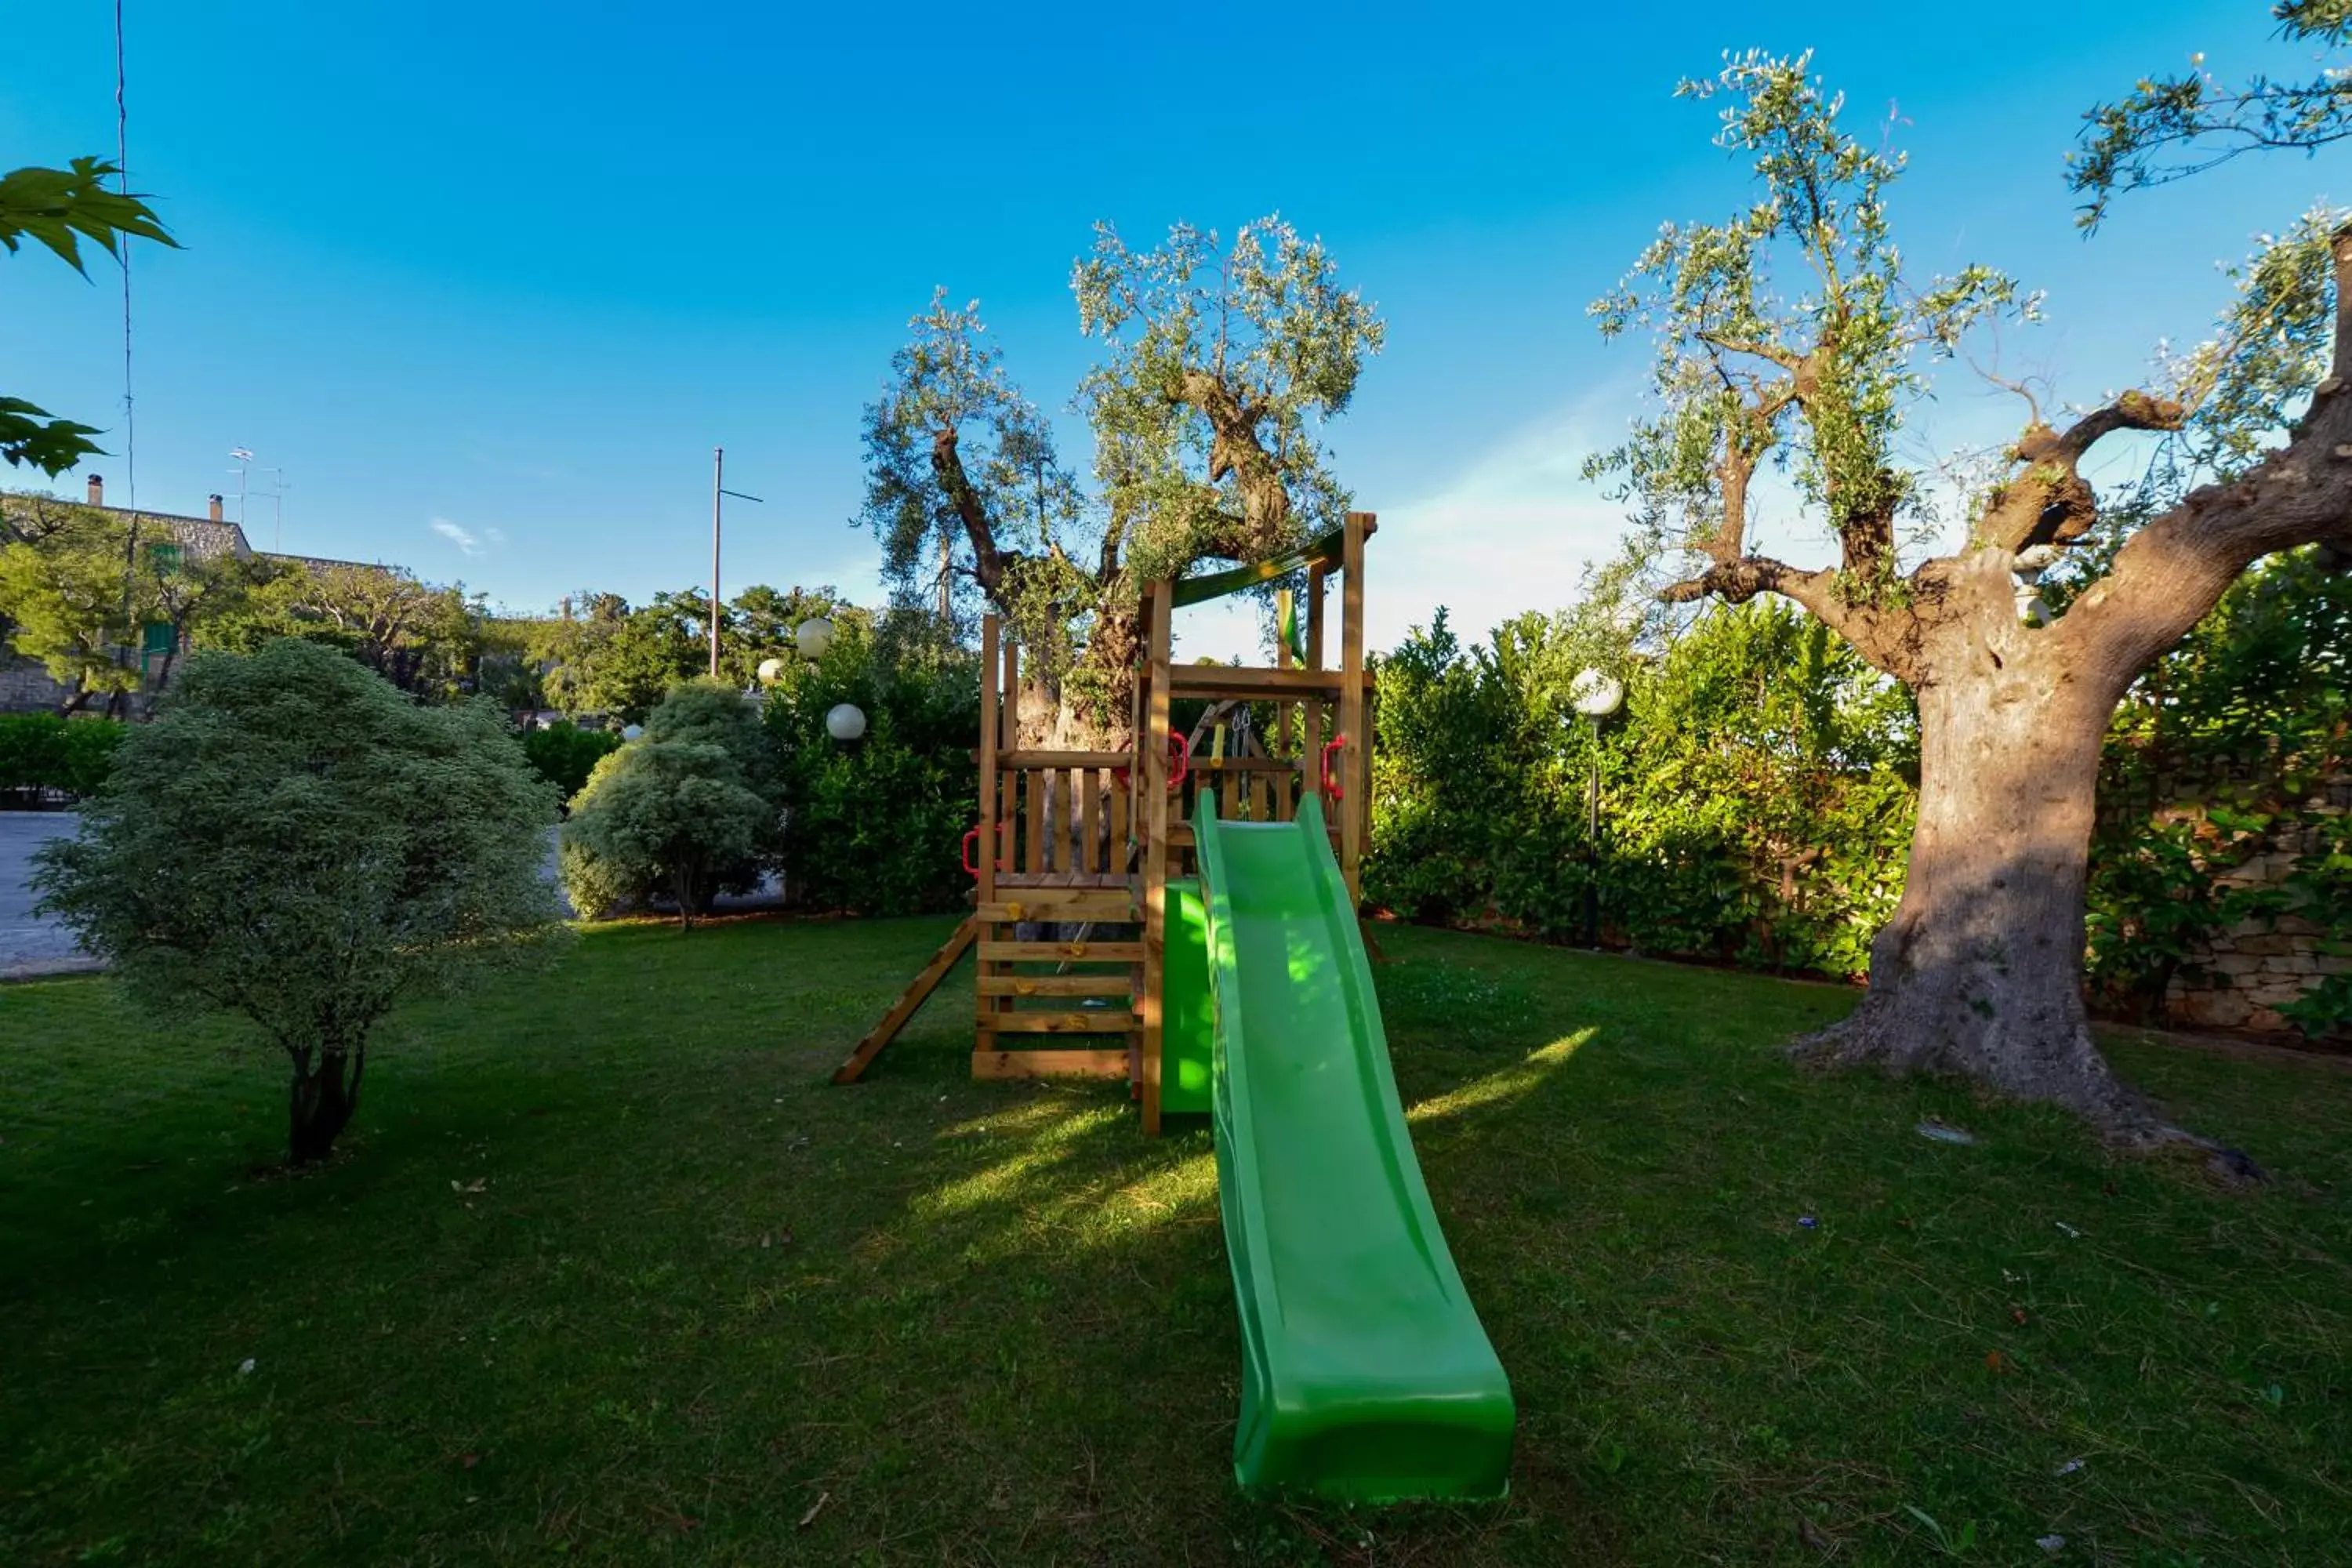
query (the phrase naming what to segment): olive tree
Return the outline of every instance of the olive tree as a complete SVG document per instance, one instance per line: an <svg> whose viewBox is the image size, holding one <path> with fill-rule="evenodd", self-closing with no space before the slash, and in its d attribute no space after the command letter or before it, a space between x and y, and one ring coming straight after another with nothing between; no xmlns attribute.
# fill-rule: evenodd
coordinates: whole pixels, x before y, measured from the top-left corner
<svg viewBox="0 0 2352 1568"><path fill-rule="evenodd" d="M1080 328L1104 353L1075 398L1094 436L1093 489L1059 458L1048 424L1008 374L974 304L952 310L942 289L897 356L883 395L865 411L868 489L863 517L884 544L885 569L901 605L929 605L952 623L975 599L1008 617L1031 657L1033 744L1118 744L1125 739L1142 584L1207 560L1250 562L1272 557L1340 522L1349 499L1328 469L1319 431L1348 407L1365 359L1380 350L1385 329L1357 289L1342 288L1328 249L1272 216L1243 226L1230 239L1180 223L1159 247L1137 250L1106 223L1072 271Z"/></svg>
<svg viewBox="0 0 2352 1568"><path fill-rule="evenodd" d="M1949 548L1906 565L1906 534L1933 521L1931 478L1897 458L1897 437L1937 363L1965 353L1972 333L2038 315L2038 300L1990 267L1922 279L1906 269L1893 237L1887 196L1903 162L1850 135L1806 60L1748 54L1681 92L1722 104L1719 144L1752 164L1754 198L1724 223L1665 226L1617 290L1592 306L1605 335L1646 331L1657 343L1653 408L1592 470L1618 480L1675 603L1778 594L1802 605L1917 698L1920 800L1902 903L1874 942L1867 999L1809 1047L1824 1060L1962 1072L2017 1096L2060 1102L2130 1140L2176 1137L2115 1077L2093 1043L2083 1000L2085 872L2102 737L2120 698L2257 557L2313 542L2352 545L2352 330L2347 329L2352 233L2315 214L2249 265L2211 342L2160 363L2152 384L2061 415L2029 395L2021 428L1967 504ZM1835 543L1837 561L1814 569L1791 564L1758 548L1765 495L1810 515ZM2081 471L2093 449L2128 431L2167 443L2145 486L2103 497ZM2033 602L2021 582L2063 561L2078 580L2062 615Z"/></svg>
<svg viewBox="0 0 2352 1568"><path fill-rule="evenodd" d="M84 808L79 836L51 842L36 856L43 909L60 917L159 1017L184 1018L192 1005L244 1016L290 1060L289 1145L297 1164L324 1158L357 1108L373 1030L404 999L457 989L545 957L563 930L542 863L556 802L494 710L480 702L421 708L377 676L326 647L286 638L250 655L195 654L150 723L125 734L108 780Z"/></svg>

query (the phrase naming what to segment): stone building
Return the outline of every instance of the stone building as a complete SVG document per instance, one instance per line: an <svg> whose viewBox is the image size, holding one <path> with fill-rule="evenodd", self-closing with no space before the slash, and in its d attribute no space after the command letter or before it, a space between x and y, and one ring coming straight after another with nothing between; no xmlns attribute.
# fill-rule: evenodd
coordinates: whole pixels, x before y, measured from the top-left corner
<svg viewBox="0 0 2352 1568"><path fill-rule="evenodd" d="M166 568L176 559L198 563L225 556L280 562L314 569L362 564L320 558L254 551L239 523L226 519L224 497L211 494L205 517L107 506L102 476L91 476L87 482L87 505L134 525L141 549ZM73 699L73 690L51 678L39 661L21 656L0 640L0 713L61 710ZM150 680L187 650L170 625L162 623L146 626L137 653L143 679ZM43 498L0 497L0 508L38 508Z"/></svg>

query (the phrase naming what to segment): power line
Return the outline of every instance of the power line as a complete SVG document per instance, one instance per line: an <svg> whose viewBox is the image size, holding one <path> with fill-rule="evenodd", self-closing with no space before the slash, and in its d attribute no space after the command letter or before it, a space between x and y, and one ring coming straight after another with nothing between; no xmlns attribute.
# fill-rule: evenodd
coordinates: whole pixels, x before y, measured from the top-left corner
<svg viewBox="0 0 2352 1568"><path fill-rule="evenodd" d="M121 271L123 308L123 358L125 435L125 475L128 504L136 511L135 423L132 374L132 296L131 247L126 238L117 238L116 243ZM124 196L131 195L127 150L127 116L123 0L114 0L116 87L118 116L118 173Z"/></svg>

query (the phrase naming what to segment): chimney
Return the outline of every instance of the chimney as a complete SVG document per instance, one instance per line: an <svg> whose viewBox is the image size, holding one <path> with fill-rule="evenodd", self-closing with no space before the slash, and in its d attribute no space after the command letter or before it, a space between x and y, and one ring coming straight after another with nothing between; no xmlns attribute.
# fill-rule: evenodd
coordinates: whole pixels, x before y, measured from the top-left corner
<svg viewBox="0 0 2352 1568"><path fill-rule="evenodd" d="M224 520L224 497L216 493L208 496L208 514L210 521L217 522Z"/></svg>
<svg viewBox="0 0 2352 1568"><path fill-rule="evenodd" d="M87 495L88 504L96 507L104 505L103 482L102 476L93 475L89 478L87 485Z"/></svg>

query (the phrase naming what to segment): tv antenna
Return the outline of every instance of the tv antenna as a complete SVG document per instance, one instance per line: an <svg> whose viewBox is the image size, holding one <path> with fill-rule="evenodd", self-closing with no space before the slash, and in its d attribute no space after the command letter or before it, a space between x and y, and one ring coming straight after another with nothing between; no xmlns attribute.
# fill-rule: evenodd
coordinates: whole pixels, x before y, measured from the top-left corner
<svg viewBox="0 0 2352 1568"><path fill-rule="evenodd" d="M283 467L254 468L255 455L248 447L237 447L229 454L238 466L230 471L239 479L237 521L240 530L246 526L249 495L257 495L273 501L273 553L280 552L282 545L283 500L286 491L290 488ZM256 471L270 477L268 489L257 491L251 489L250 476Z"/></svg>

